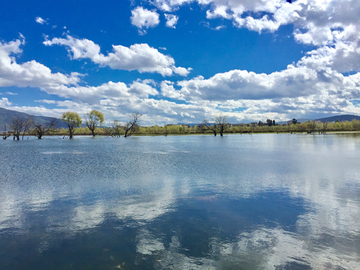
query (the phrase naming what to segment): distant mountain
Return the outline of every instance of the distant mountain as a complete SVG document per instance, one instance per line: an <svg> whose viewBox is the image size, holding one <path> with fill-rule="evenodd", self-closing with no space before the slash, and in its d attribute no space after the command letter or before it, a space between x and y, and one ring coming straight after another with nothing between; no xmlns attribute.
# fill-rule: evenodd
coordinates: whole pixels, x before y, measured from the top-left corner
<svg viewBox="0 0 360 270"><path fill-rule="evenodd" d="M24 113L11 110L3 109L5 108L0 108L0 131L4 131L6 124L6 129L9 130L10 128L11 123L14 116L25 119L32 117L35 123L38 124L43 125L50 122L50 121L55 118L50 117L38 116L34 116ZM66 127L63 122L59 119L58 123L60 128L61 127Z"/></svg>
<svg viewBox="0 0 360 270"><path fill-rule="evenodd" d="M335 116L323 118L317 119L316 120L323 122L336 122L338 119L340 122L345 121L351 121L355 119L356 120L360 120L360 116L352 115L338 115L340 116Z"/></svg>
<svg viewBox="0 0 360 270"><path fill-rule="evenodd" d="M297 119L298 122L301 123L309 121L315 120L323 122L336 122L338 119L340 122L345 121L352 121L353 119L358 120L360 120L360 116L352 115L340 115L336 116L322 118L312 119ZM280 122L276 122L279 124L287 124L288 121L282 121ZM291 121L292 119L288 120Z"/></svg>

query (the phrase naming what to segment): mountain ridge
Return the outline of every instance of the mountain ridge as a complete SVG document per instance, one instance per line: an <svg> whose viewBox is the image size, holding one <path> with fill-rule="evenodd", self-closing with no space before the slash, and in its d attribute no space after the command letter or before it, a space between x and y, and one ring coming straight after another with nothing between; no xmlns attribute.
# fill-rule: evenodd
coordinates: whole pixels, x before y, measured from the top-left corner
<svg viewBox="0 0 360 270"><path fill-rule="evenodd" d="M40 125L44 125L48 123L53 119L58 119L58 124L59 128L66 127L65 123L61 122L61 119L55 118L56 117L36 116L25 113L12 110L5 109L0 107L0 131L4 131L6 126L6 130L10 130L10 127L13 117L17 117L25 119L32 117L35 123Z"/></svg>

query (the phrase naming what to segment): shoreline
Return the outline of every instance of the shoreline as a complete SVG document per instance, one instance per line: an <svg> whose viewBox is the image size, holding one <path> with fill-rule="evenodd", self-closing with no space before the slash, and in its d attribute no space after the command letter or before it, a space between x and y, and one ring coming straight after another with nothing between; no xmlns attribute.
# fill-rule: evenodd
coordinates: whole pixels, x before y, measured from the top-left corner
<svg viewBox="0 0 360 270"><path fill-rule="evenodd" d="M314 132L310 133L304 132L260 132L247 133L249 132L243 133L224 133L223 136L232 135L245 135L268 134L274 134L281 135L279 134L302 135L325 135L348 134L360 134L360 131L328 131L324 133ZM204 135L208 136L217 137L222 137L218 134L215 136L211 133L174 133L170 134L152 133L147 134L134 134L129 137L156 137L179 136L195 136ZM68 139L69 134L48 134L43 137L64 137L58 139ZM102 137L108 138L109 137L116 138L124 137L123 133L119 136L113 136L98 134L94 137ZM93 137L91 134L74 134L74 137ZM23 137L37 137L33 134L27 134ZM11 135L7 140L13 140Z"/></svg>

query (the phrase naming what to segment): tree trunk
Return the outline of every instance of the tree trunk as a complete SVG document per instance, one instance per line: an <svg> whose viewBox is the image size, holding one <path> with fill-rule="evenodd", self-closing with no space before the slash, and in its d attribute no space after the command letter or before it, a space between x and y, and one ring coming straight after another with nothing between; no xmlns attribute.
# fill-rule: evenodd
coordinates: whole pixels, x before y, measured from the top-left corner
<svg viewBox="0 0 360 270"><path fill-rule="evenodd" d="M73 130L70 126L69 124L68 128L69 126L69 131L70 135L69 139L72 139L73 137Z"/></svg>

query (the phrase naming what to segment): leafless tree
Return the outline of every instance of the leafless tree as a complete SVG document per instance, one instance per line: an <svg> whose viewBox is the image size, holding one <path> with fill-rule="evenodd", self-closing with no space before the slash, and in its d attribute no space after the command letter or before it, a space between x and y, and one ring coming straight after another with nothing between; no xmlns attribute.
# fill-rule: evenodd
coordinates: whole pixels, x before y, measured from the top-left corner
<svg viewBox="0 0 360 270"><path fill-rule="evenodd" d="M10 132L7 132L6 127L6 123L4 126L4 131L2 136L3 140L5 140L12 135L11 134Z"/></svg>
<svg viewBox="0 0 360 270"><path fill-rule="evenodd" d="M22 141L24 138L25 134L29 132L32 128L34 125L34 121L32 117L29 117L24 123L22 133Z"/></svg>
<svg viewBox="0 0 360 270"><path fill-rule="evenodd" d="M36 135L35 135L38 139L42 139L42 137L49 134L56 128L57 128L58 124L58 119L54 118L52 118L50 122L44 125L34 124L34 129L36 133Z"/></svg>
<svg viewBox="0 0 360 270"><path fill-rule="evenodd" d="M16 140L20 140L20 135L22 131L24 126L24 122L23 119L18 117L14 116L12 120L12 122L10 126L13 131L13 140L18 139Z"/></svg>
<svg viewBox="0 0 360 270"><path fill-rule="evenodd" d="M114 120L111 128L111 136L120 137L122 133L123 135L124 130L124 126L117 120Z"/></svg>
<svg viewBox="0 0 360 270"><path fill-rule="evenodd" d="M228 124L227 117L225 116L220 115L214 118L214 122L217 124L218 130L220 134L220 136L223 136L224 130L225 132L228 127L229 127L229 122Z"/></svg>
<svg viewBox="0 0 360 270"><path fill-rule="evenodd" d="M137 129L138 131L139 126L139 122L141 116L142 116L139 112L135 112L131 114L130 118L131 118L129 122L126 123L124 127L125 133L124 137L128 137L132 135L132 133L136 132Z"/></svg>
<svg viewBox="0 0 360 270"><path fill-rule="evenodd" d="M208 130L213 132L214 136L217 136L217 130L218 128L216 123L210 123L208 119L206 119L203 121L203 125L202 125L204 130Z"/></svg>
<svg viewBox="0 0 360 270"><path fill-rule="evenodd" d="M22 118L14 116L12 120L12 124L10 126L13 131L12 133L13 135L13 140L20 140L20 135L22 135L22 139L23 139L26 133L29 132L33 125L33 120L31 117L26 120L25 120Z"/></svg>

